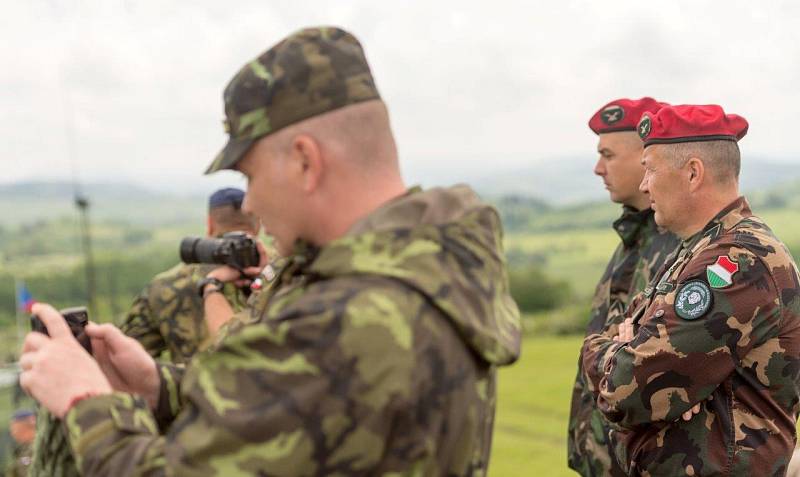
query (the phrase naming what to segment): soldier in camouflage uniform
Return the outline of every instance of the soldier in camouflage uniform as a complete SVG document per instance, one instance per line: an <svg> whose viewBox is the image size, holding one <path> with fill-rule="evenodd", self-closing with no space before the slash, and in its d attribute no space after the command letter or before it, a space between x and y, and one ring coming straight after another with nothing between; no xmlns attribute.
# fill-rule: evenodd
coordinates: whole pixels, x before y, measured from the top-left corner
<svg viewBox="0 0 800 477"><path fill-rule="evenodd" d="M160 365L111 325L90 325L87 331L98 346L94 361L80 349L55 310L44 304L33 309L45 322L52 337L29 333L21 361L23 386L46 407L66 420L70 443L84 475L485 475L488 463L495 404L496 367L512 363L519 354L520 325L517 307L510 298L498 214L465 186L424 191L403 186L385 107L379 97L361 47L352 35L337 28L313 28L294 33L242 69L225 91L230 142L210 169L237 168L250 179L244 209L255 211L288 262L268 288L251 300L249 311L234 322L214 353L201 353L184 369ZM205 291L207 313L222 301L212 282ZM228 268L229 275L211 273L221 280L234 280L239 274Z"/></svg>
<svg viewBox="0 0 800 477"><path fill-rule="evenodd" d="M646 97L638 100L619 99L606 104L591 117L588 125L599 137L598 152L600 156L593 172L603 179L612 201L623 205L622 216L614 222L613 227L621 239L596 288L586 334L607 332L615 335L630 299L645 288L654 274L678 245L679 241L676 236L661 229L656 225L653 211L649 208L649 196L638 189L645 171L641 164L642 142L636 132L638 120L644 112L656 112L665 104ZM568 461L570 468L585 476L622 476L624 472L614 457L613 428L597 408L595 398L584 379L581 363L582 355L578 361L578 371L573 390L568 435Z"/></svg>
<svg viewBox="0 0 800 477"><path fill-rule="evenodd" d="M132 307L120 328L124 333L140 342L150 355L157 358L167 351L171 362L178 364L185 363L209 340L209 330L204 316L203 303L196 286L216 265L181 263L155 277L135 300ZM207 236L219 237L228 232L241 231L256 236L259 229L258 219L240 210L244 192L234 188L225 188L217 191L209 197ZM231 283L225 290L226 298L236 310L242 309L248 298Z"/></svg>
<svg viewBox="0 0 800 477"><path fill-rule="evenodd" d="M14 413L12 417L9 429L13 444L12 452L5 470L5 476L10 477L24 477L28 475L29 468L31 464L32 447L36 426L36 416L31 410L21 410Z"/></svg>
<svg viewBox="0 0 800 477"><path fill-rule="evenodd" d="M125 334L137 340L151 356L169 361L176 364L185 364L200 349L211 343L208 325L205 320L202 300L197 291L198 284L216 265L181 263L155 277L136 298L121 328ZM30 473L34 477L66 477L79 475L64 432L59 419L55 419L44 407L39 409L38 426L34 447L35 451ZM226 188L213 192L208 201L207 237L218 237L228 232L241 231L254 235L258 234L258 219L240 210L244 192L235 188ZM243 309L247 299L243 292L232 284L225 286L225 297L236 310Z"/></svg>
<svg viewBox="0 0 800 477"><path fill-rule="evenodd" d="M688 476L784 476L794 445L800 386L800 277L795 262L764 221L753 215L746 200L738 195L739 153L737 142L747 132L747 122L739 116L726 114L718 105L665 107L655 114L645 112L638 126L645 145L643 191L649 192L657 222L683 239L679 254L659 271L654 281L632 301L617 337L603 332L585 338L583 363L586 377L598 395L598 408L622 430L618 455L629 475Z"/></svg>

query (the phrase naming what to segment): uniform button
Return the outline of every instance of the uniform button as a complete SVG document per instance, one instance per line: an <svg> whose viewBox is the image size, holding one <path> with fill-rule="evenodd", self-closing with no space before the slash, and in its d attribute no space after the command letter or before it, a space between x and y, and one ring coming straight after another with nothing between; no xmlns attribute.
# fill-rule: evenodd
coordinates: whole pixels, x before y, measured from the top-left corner
<svg viewBox="0 0 800 477"><path fill-rule="evenodd" d="M654 316L657 318L658 318L662 317L665 313L666 312L662 309L658 309L660 310L657 310Z"/></svg>

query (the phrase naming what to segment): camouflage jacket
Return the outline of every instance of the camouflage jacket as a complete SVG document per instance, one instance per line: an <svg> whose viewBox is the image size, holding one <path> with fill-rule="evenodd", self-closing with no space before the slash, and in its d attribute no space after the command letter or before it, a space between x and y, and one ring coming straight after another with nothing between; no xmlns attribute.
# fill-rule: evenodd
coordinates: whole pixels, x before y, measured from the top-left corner
<svg viewBox="0 0 800 477"><path fill-rule="evenodd" d="M592 334L585 339L583 366L588 379L598 391L598 408L625 431L620 433L623 451L619 455L630 475L693 476L783 475L794 447L800 383L800 280L797 267L788 251L761 219L753 216L745 199L740 198L718 214L700 233L685 242L673 264L663 267L658 278L633 300L626 315L633 317L638 327L631 343L615 343L608 334ZM700 402L702 411L688 422L680 419L681 414Z"/></svg>
<svg viewBox="0 0 800 477"><path fill-rule="evenodd" d="M216 266L196 264L191 265L180 264L158 275L148 284L136 299L124 322L120 327L123 332L139 341L153 358L166 357L165 352L173 363L185 365L197 351L211 344L204 316L203 302L197 292L196 284ZM30 472L32 477L66 477L79 475L73 455L70 451L61 422L42 408L38 414L34 457ZM247 298L231 284L223 292L235 310L241 310Z"/></svg>
<svg viewBox="0 0 800 477"><path fill-rule="evenodd" d="M31 463L32 448L32 444L15 444L13 451L4 474L7 477L27 477L29 468Z"/></svg>
<svg viewBox="0 0 800 477"><path fill-rule="evenodd" d="M639 211L624 205L622 216L614 222L613 227L621 239L596 288L589 319L586 336L607 331L614 335L630 299L644 289L665 261L676 249L681 241L674 235L661 230L657 227L652 209ZM578 371L573 390L568 433L568 465L583 476L625 475L609 449L614 445L609 437L611 429L606 419L597 408L594 394L585 380L582 369L582 355L578 362Z"/></svg>
<svg viewBox="0 0 800 477"><path fill-rule="evenodd" d="M118 393L82 400L65 417L71 445L84 475L272 475L485 475L488 462L495 404L496 367L513 362L518 357L520 341L519 311L509 294L499 218L495 210L481 202L466 186L413 192L384 205L354 226L348 235L317 249L299 246L269 288L255 297L246 316L235 322L214 352L198 354L185 370L163 366L160 406L154 416L140 398Z"/></svg>
<svg viewBox="0 0 800 477"><path fill-rule="evenodd" d="M209 342L208 330L204 317L203 302L197 291L197 283L209 273L215 266L198 264L189 265L181 263L155 277L136 298L125 320L120 327L123 332L139 341L152 357L158 358L165 352L169 353L170 360L174 363L186 363L195 353ZM247 302L247 297L231 285L227 285L224 291L226 297L236 311L242 310Z"/></svg>

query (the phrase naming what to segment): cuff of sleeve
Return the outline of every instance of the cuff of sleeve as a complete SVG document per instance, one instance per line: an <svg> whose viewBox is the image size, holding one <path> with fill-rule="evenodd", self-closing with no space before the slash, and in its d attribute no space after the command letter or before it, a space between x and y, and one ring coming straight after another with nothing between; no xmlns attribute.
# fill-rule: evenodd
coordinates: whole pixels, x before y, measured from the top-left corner
<svg viewBox="0 0 800 477"><path fill-rule="evenodd" d="M84 460L90 454L101 452L112 444L119 438L119 434L137 434L158 435L156 424L144 399L129 394L115 392L115 393L83 399L73 406L64 418L68 439L79 470Z"/></svg>
<svg viewBox="0 0 800 477"><path fill-rule="evenodd" d="M610 368L612 359L617 350L623 345L616 342L604 335L600 334L588 336L584 344L584 368L587 380L590 384L591 390L595 393L599 392L601 381Z"/></svg>
<svg viewBox="0 0 800 477"><path fill-rule="evenodd" d="M172 423L178 414L181 408L180 389L180 383L186 368L180 365L158 364L157 367L160 379L160 384L159 395L154 415L159 428L163 431Z"/></svg>

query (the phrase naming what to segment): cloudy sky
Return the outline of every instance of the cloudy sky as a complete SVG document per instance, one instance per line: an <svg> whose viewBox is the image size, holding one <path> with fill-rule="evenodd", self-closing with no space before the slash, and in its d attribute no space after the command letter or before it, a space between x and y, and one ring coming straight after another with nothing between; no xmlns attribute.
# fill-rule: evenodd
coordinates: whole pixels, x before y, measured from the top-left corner
<svg viewBox="0 0 800 477"><path fill-rule="evenodd" d="M750 120L750 132L741 144L745 156L800 163L797 114L800 97L800 3L788 1L556 1L543 2L519 1L248 1L88 0L84 1L0 0L0 157L4 171L0 183L32 179L69 179L75 169L81 181L133 181L157 187L206 188L213 183L238 180L234 174L210 180L200 174L223 143L221 91L235 70L287 34L304 26L336 23L360 37L393 118L406 177L410 182L448 182L547 161L594 155L595 138L585 125L590 114L609 99L649 95L674 103L718 103Z"/></svg>

